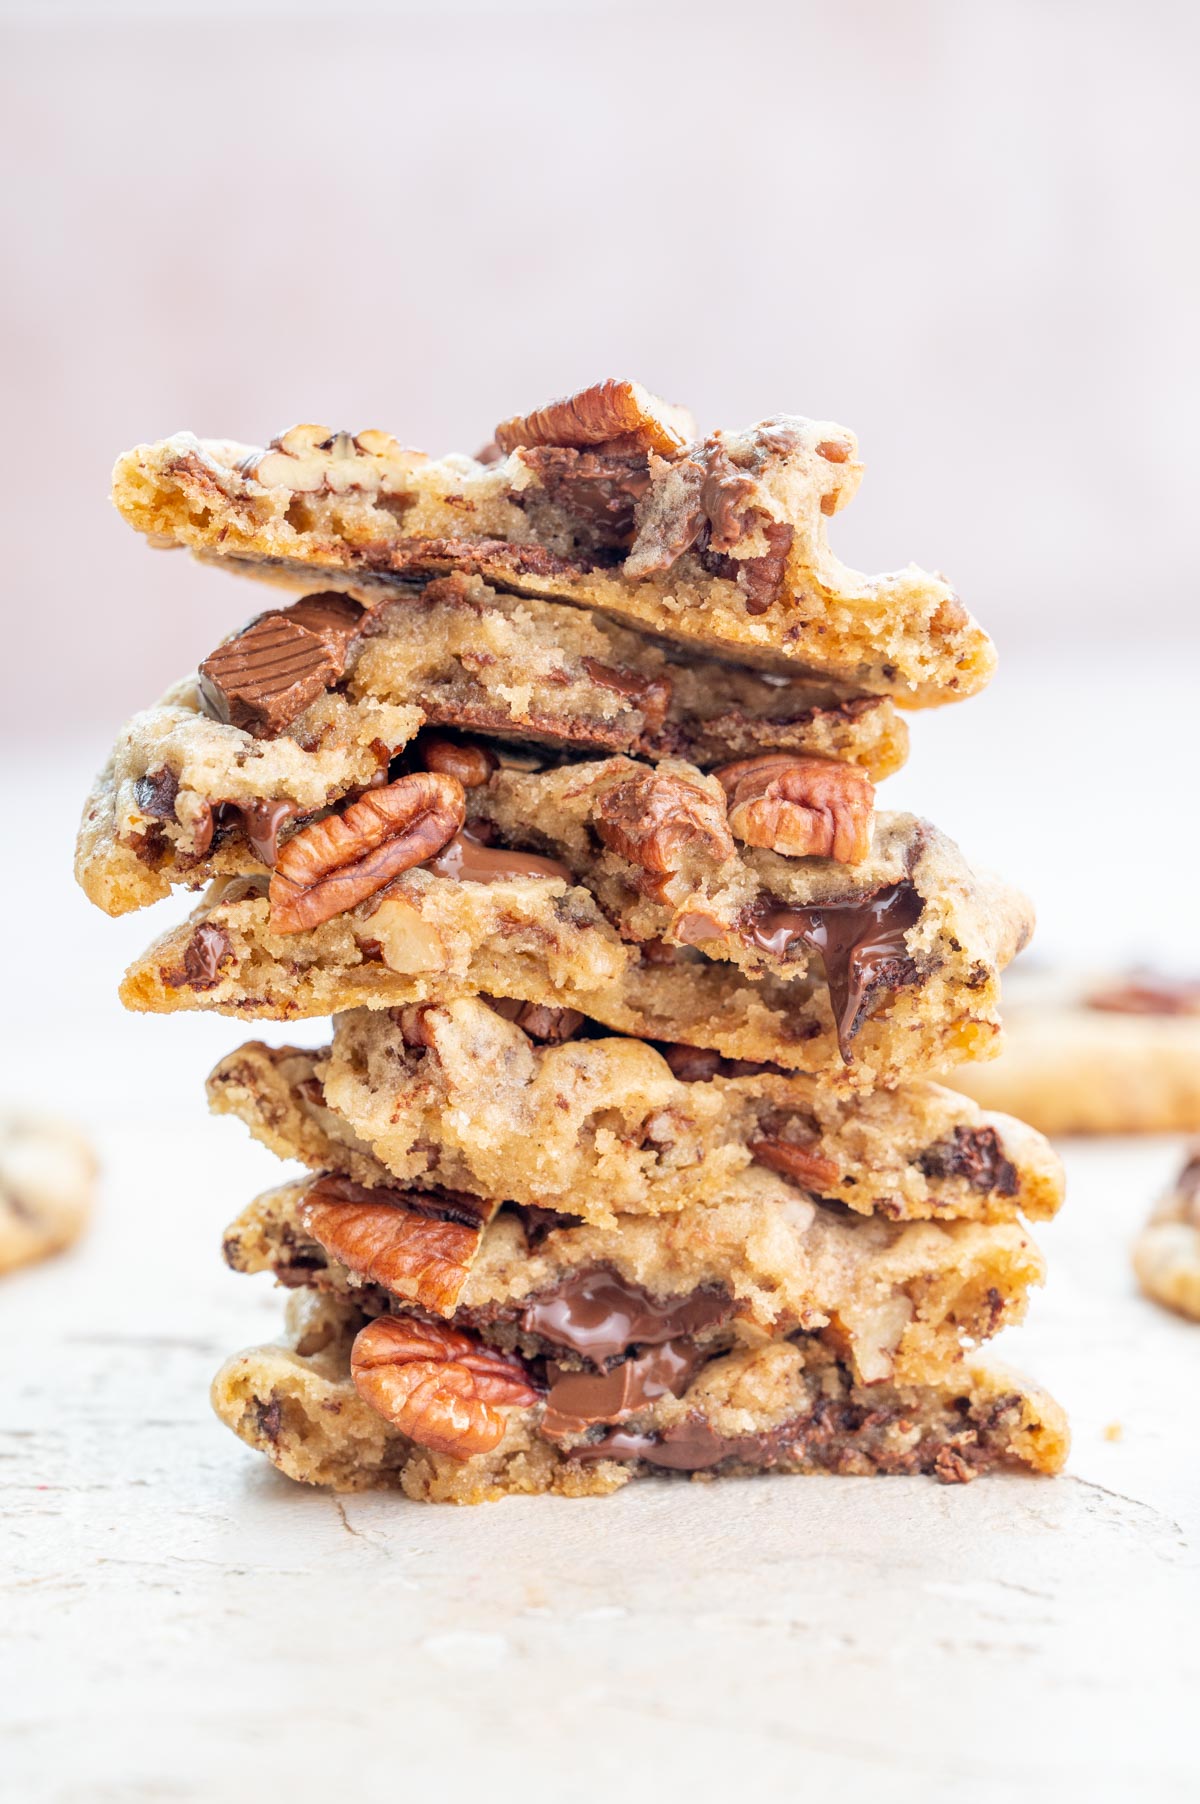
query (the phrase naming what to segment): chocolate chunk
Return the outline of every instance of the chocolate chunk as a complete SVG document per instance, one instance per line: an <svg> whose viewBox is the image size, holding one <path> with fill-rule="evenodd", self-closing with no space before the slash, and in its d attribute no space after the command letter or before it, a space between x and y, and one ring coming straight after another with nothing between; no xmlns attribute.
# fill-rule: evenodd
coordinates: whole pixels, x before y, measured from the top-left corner
<svg viewBox="0 0 1200 1804"><path fill-rule="evenodd" d="M652 1347L637 1356L624 1360L602 1374L551 1370L553 1380L539 1432L552 1439L578 1434L597 1424L617 1422L664 1395L682 1396L701 1357L691 1341L679 1340Z"/></svg>
<svg viewBox="0 0 1200 1804"><path fill-rule="evenodd" d="M332 593L307 597L285 609L261 615L201 663L198 686L202 707L210 717L265 739L275 738L322 693L340 679L363 610L348 598Z"/></svg>
<svg viewBox="0 0 1200 1804"><path fill-rule="evenodd" d="M628 549L633 540L635 507L649 486L649 461L647 453L622 453L551 446L535 446L523 450L521 460L534 472L549 499L579 525L579 542L593 548ZM519 505L537 491L527 490L514 491L511 498Z"/></svg>
<svg viewBox="0 0 1200 1804"><path fill-rule="evenodd" d="M439 875L461 881L488 883L522 877L559 878L570 884L573 880L569 867L555 860L482 844L472 833L460 832L434 857L423 866Z"/></svg>
<svg viewBox="0 0 1200 1804"><path fill-rule="evenodd" d="M164 767L137 779L134 788L136 805L142 813L161 819L173 819L175 815L175 804L179 789L178 779L173 772Z"/></svg>
<svg viewBox="0 0 1200 1804"><path fill-rule="evenodd" d="M189 987L196 990L212 988L220 981L220 969L232 951L230 940L223 929L214 924L205 922L199 925L192 933L184 953L182 968L161 972L164 983L170 988Z"/></svg>
<svg viewBox="0 0 1200 1804"><path fill-rule="evenodd" d="M634 1346L656 1345L693 1334L726 1319L731 1311L731 1301L723 1291L701 1288L689 1294L658 1300L638 1285L605 1268L592 1268L574 1274L552 1289L527 1301L521 1315L522 1330L575 1351L600 1366Z"/></svg>
<svg viewBox="0 0 1200 1804"><path fill-rule="evenodd" d="M850 1047L879 991L900 988L917 980L917 968L907 953L905 934L919 920L924 904L912 882L901 883L856 900L815 905L793 905L766 901L749 919L743 932L750 943L779 958L799 942L822 955L842 1059L851 1063Z"/></svg>
<svg viewBox="0 0 1200 1804"><path fill-rule="evenodd" d="M1002 1144L995 1129L991 1127L969 1128L957 1125L950 1137L931 1146L916 1161L919 1168L929 1178L961 1177L980 1194L1016 1195L1019 1187L1015 1165L1004 1155Z"/></svg>
<svg viewBox="0 0 1200 1804"><path fill-rule="evenodd" d="M317 1203L382 1204L404 1209L431 1219L476 1228L486 1225L495 1212L495 1204L467 1193L441 1188L404 1190L385 1186L362 1186L339 1174L326 1173L310 1184L305 1193L305 1200Z"/></svg>
<svg viewBox="0 0 1200 1804"><path fill-rule="evenodd" d="M530 1003L513 998L482 997L494 1011L523 1030L530 1038L543 1043L559 1044L573 1037L584 1023L585 1017L581 1012L570 1008Z"/></svg>
<svg viewBox="0 0 1200 1804"><path fill-rule="evenodd" d="M550 1234L558 1230L582 1225L583 1218L551 1210L535 1204L508 1204L507 1208L520 1219L529 1249L536 1252Z"/></svg>
<svg viewBox="0 0 1200 1804"><path fill-rule="evenodd" d="M714 1051L680 1043L669 1043L659 1047L674 1076L682 1082L705 1082L720 1074L724 1062L721 1055Z"/></svg>
<svg viewBox="0 0 1200 1804"><path fill-rule="evenodd" d="M258 1399L253 1399L258 1429L273 1444L277 1441L282 1425L282 1407L280 1398L275 1396L268 1402Z"/></svg>
<svg viewBox="0 0 1200 1804"><path fill-rule="evenodd" d="M238 804L242 818L246 842L252 854L266 866L273 868L279 855L279 830L301 812L288 802L260 800Z"/></svg>

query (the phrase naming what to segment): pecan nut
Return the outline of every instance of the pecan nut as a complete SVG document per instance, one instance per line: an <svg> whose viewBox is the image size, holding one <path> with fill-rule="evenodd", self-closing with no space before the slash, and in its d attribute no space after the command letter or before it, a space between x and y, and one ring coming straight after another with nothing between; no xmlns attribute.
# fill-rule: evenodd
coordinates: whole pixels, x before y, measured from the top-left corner
<svg viewBox="0 0 1200 1804"><path fill-rule="evenodd" d="M623 668L610 666L592 657L585 657L582 661L585 670L596 684L629 699L633 706L643 714L643 732L650 735L662 730L672 697L672 683L668 677L644 678Z"/></svg>
<svg viewBox="0 0 1200 1804"><path fill-rule="evenodd" d="M801 1142L773 1136L759 1138L748 1143L748 1149L754 1161L796 1181L805 1188L820 1195L838 1184L840 1175L838 1166L818 1150L818 1142Z"/></svg>
<svg viewBox="0 0 1200 1804"><path fill-rule="evenodd" d="M264 487L281 487L296 493L375 493L394 490L410 468L427 460L424 454L401 446L392 435L373 429L352 434L318 425L302 424L290 428L244 464L242 471Z"/></svg>
<svg viewBox="0 0 1200 1804"><path fill-rule="evenodd" d="M736 851L721 802L700 785L678 775L659 771L650 771L620 782L598 801L593 824L604 845L647 873L641 885L646 894L662 899L665 893L664 879L677 873L693 853L722 864Z"/></svg>
<svg viewBox="0 0 1200 1804"><path fill-rule="evenodd" d="M332 1257L360 1277L439 1315L452 1313L480 1246L483 1230L498 1206L452 1192L404 1192L381 1188L371 1189L328 1175L311 1184L300 1210L304 1230Z"/></svg>
<svg viewBox="0 0 1200 1804"><path fill-rule="evenodd" d="M423 733L417 742L416 753L425 770L453 777L466 789L482 787L499 765L499 760L495 753L483 745L454 739L438 733Z"/></svg>
<svg viewBox="0 0 1200 1804"><path fill-rule="evenodd" d="M530 1407L540 1396L519 1360L490 1349L474 1338L446 1326L409 1318L386 1316L369 1323L356 1337L351 1354L351 1373L359 1396L419 1446L462 1460L492 1451L505 1436L504 1407Z"/></svg>
<svg viewBox="0 0 1200 1804"><path fill-rule="evenodd" d="M727 794L729 826L734 836L749 845L768 848L789 857L820 856L842 863L861 863L870 853L875 789L867 774L856 766L818 757L796 757L786 754L764 754L721 767L713 772Z"/></svg>
<svg viewBox="0 0 1200 1804"><path fill-rule="evenodd" d="M449 843L465 820L465 794L461 784L452 776L425 772L409 774L381 788L370 790L338 814L314 822L299 831L281 848L269 888L271 926L279 933L293 933L320 925L377 892L403 871L425 862Z"/></svg>
<svg viewBox="0 0 1200 1804"><path fill-rule="evenodd" d="M499 449L507 454L520 447L546 445L580 448L626 440L630 449L640 448L666 456L676 454L694 434L694 424L687 410L661 401L636 382L610 379L559 399L525 416L515 416L497 426L494 436Z"/></svg>

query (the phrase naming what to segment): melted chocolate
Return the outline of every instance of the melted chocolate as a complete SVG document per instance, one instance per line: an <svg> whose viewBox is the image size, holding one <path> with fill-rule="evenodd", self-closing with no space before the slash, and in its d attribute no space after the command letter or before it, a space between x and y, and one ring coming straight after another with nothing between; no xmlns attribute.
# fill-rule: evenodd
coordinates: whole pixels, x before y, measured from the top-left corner
<svg viewBox="0 0 1200 1804"><path fill-rule="evenodd" d="M559 878L570 884L573 880L569 867L555 860L503 848L487 846L466 832L460 832L424 867L439 875L462 881L488 883L522 877Z"/></svg>
<svg viewBox="0 0 1200 1804"><path fill-rule="evenodd" d="M719 1436L704 1422L689 1420L665 1430L661 1435L616 1429L598 1441L569 1449L569 1458L587 1461L601 1459L628 1460L641 1459L651 1464L675 1470L690 1471L705 1469L733 1457L747 1463L765 1459L770 1447L769 1436L754 1436L725 1439Z"/></svg>
<svg viewBox="0 0 1200 1804"><path fill-rule="evenodd" d="M552 1439L579 1433L595 1425L616 1423L665 1394L682 1395L702 1355L687 1339L662 1343L616 1365L605 1373L557 1372L552 1368L553 1381L539 1432Z"/></svg>
<svg viewBox="0 0 1200 1804"><path fill-rule="evenodd" d="M576 1273L546 1293L527 1302L521 1316L522 1330L577 1352L600 1367L634 1346L653 1346L684 1337L727 1318L731 1305L724 1292L701 1288L687 1295L657 1300L639 1286L608 1269L594 1268Z"/></svg>
<svg viewBox="0 0 1200 1804"><path fill-rule="evenodd" d="M875 993L882 988L897 988L913 980L916 969L907 953L905 935L920 917L924 905L912 882L903 882L857 900L817 905L767 904L755 913L745 930L749 942L774 956L783 957L797 941L822 955L842 1059L849 1064L851 1043L867 1015Z"/></svg>

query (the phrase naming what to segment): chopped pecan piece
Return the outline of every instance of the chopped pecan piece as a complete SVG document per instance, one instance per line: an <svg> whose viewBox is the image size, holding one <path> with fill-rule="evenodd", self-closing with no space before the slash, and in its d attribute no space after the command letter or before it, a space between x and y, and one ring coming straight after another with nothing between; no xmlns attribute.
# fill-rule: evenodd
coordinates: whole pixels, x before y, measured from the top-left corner
<svg viewBox="0 0 1200 1804"><path fill-rule="evenodd" d="M766 754L720 767L713 772L727 793L729 828L735 837L750 845L768 848L787 856L820 856L844 863L861 863L870 853L875 789L868 775L856 766L817 757L796 757L786 754Z"/></svg>
<svg viewBox="0 0 1200 1804"><path fill-rule="evenodd" d="M466 789L481 787L499 766L499 759L489 748L475 743L459 741L438 733L423 733L417 742L416 753L425 769L454 778Z"/></svg>
<svg viewBox="0 0 1200 1804"><path fill-rule="evenodd" d="M424 454L401 446L392 435L372 429L354 435L344 431L332 432L325 426L306 424L291 427L245 464L242 472L265 487L283 487L295 493L347 493L354 491L373 493L394 488L408 470L427 460Z"/></svg>
<svg viewBox="0 0 1200 1804"><path fill-rule="evenodd" d="M654 733L660 731L665 721L672 694L672 685L669 678L643 678L628 670L607 665L591 657L584 657L583 665L589 676L599 685L628 698L644 717L644 733Z"/></svg>
<svg viewBox="0 0 1200 1804"><path fill-rule="evenodd" d="M603 796L596 807L594 826L604 844L648 875L641 885L648 895L663 897L663 879L677 872L690 852L702 852L719 864L734 856L735 848L721 803L702 787L682 777L659 771L649 771L621 782Z"/></svg>
<svg viewBox="0 0 1200 1804"><path fill-rule="evenodd" d="M839 1168L819 1151L817 1142L800 1142L780 1137L771 1136L749 1141L748 1148L754 1160L783 1175L794 1179L806 1188L819 1194L836 1185L839 1179Z"/></svg>
<svg viewBox="0 0 1200 1804"><path fill-rule="evenodd" d="M363 1278L440 1316L453 1312L480 1244L483 1229L498 1205L450 1192L401 1192L383 1188L371 1189L328 1175L310 1186L300 1212L305 1231L332 1257Z"/></svg>
<svg viewBox="0 0 1200 1804"><path fill-rule="evenodd" d="M686 410L663 402L635 382L610 379L553 402L525 416L515 416L497 426L494 441L506 455L519 447L545 445L583 448L629 438L632 445L664 455L676 454L694 434L694 423Z"/></svg>
<svg viewBox="0 0 1200 1804"><path fill-rule="evenodd" d="M418 1445L462 1461L494 1450L505 1434L504 1407L529 1407L540 1397L521 1361L492 1350L474 1338L443 1325L387 1315L368 1324L356 1337L351 1354L351 1374L357 1390L366 1402Z"/></svg>
<svg viewBox="0 0 1200 1804"><path fill-rule="evenodd" d="M452 840L465 819L465 792L454 777L433 773L413 773L365 794L339 813L315 822L297 832L280 851L269 888L271 926L279 933L298 932L321 924L376 893L400 873L430 859Z"/></svg>

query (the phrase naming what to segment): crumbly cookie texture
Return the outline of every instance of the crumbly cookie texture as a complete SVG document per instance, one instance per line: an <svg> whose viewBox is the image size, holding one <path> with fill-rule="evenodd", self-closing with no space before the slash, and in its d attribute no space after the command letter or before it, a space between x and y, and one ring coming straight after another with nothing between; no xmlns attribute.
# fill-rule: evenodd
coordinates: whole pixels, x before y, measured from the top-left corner
<svg viewBox="0 0 1200 1804"><path fill-rule="evenodd" d="M831 1083L863 1088L992 1053L998 1034L998 973L1027 939L1033 921L1020 894L970 872L951 841L909 816L879 816L869 859L853 869L826 859L789 858L746 846L719 860L684 838L678 872L667 872L661 901L638 890L635 867L616 853L579 851L565 807L556 814L557 772L549 772L528 835L577 861L580 884L566 862L553 861L562 875L508 875L517 854L457 838L475 849L460 864L439 857L310 929L281 929L257 880L240 878L214 888L186 925L163 936L129 970L121 994L128 1007L161 1011L193 1007L282 1019L483 994L572 1008L622 1033L716 1049L727 1055L825 1075ZM639 783L649 767L611 759L600 766L613 793L626 763ZM570 783L585 783L596 766L577 766ZM684 766L701 785L714 781Z"/></svg>
<svg viewBox="0 0 1200 1804"><path fill-rule="evenodd" d="M1200 980L1135 973L1075 973L1026 968L1023 960L1005 979L1002 1010L1005 1032L1002 1056L984 1069L960 1065L943 1073L943 1081L989 1107L1015 1113L1047 1135L1200 1132Z"/></svg>
<svg viewBox="0 0 1200 1804"><path fill-rule="evenodd" d="M0 1111L0 1274L71 1246L86 1225L92 1206L96 1172L95 1156L82 1133L63 1121L15 1109Z"/></svg>
<svg viewBox="0 0 1200 1804"><path fill-rule="evenodd" d="M677 1077L664 1053L640 1041L612 1036L543 1044L480 999L467 999L398 1012L351 1011L337 1018L332 1046L318 1053L251 1042L219 1062L208 1082L213 1110L238 1116L270 1150L318 1169L336 1168L363 1185L428 1185L470 1191L576 1215L612 1227L618 1215L671 1213L724 1201L751 1167L768 1170L809 1194L896 1220L1049 1218L1064 1194L1061 1162L1042 1137L1008 1117L987 1114L947 1089L915 1079L895 1089L839 1096L810 1078L765 1070L727 1076L721 1058L682 1047L666 1049L686 1078ZM562 1012L526 1010L541 1032L561 1032Z"/></svg>
<svg viewBox="0 0 1200 1804"><path fill-rule="evenodd" d="M505 739L557 748L687 757L703 766L776 750L843 761L879 780L904 763L908 731L889 700L802 679L770 677L708 659L682 658L664 644L578 609L496 593L479 579L457 575L428 583L355 618L352 603L339 655L314 671L315 696L289 682L305 642L297 629L290 667L278 642L242 659L242 678L255 677L261 713L246 726L212 716L223 699L204 678L189 677L125 726L85 805L77 847L76 876L92 901L114 915L159 900L176 883L198 888L217 875L268 869L263 855L304 821L372 783L423 726L449 727Z"/></svg>
<svg viewBox="0 0 1200 1804"><path fill-rule="evenodd" d="M696 440L637 431L584 439L564 410L591 409L588 397L637 387L612 381L542 411L520 442L504 433L505 453L489 463L456 454L435 461L382 433L295 426L264 449L183 434L126 452L114 468L113 499L128 522L151 538L297 586L347 585L369 602L404 580L464 569L508 591L578 604L692 646L768 667L808 671L919 707L965 698L985 685L996 662L991 642L945 582L914 567L874 578L847 569L828 548L826 520L853 497L862 473L854 436L841 426L788 415Z"/></svg>
<svg viewBox="0 0 1200 1804"><path fill-rule="evenodd" d="M1132 1262L1139 1284L1147 1296L1184 1316L1200 1322L1200 1150L1193 1150L1174 1185L1161 1199L1133 1245Z"/></svg>
<svg viewBox="0 0 1200 1804"><path fill-rule="evenodd" d="M929 1474L945 1482L963 1482L992 1469L1061 1470L1069 1447L1065 1416L1052 1398L1009 1371L971 1360L940 1382L921 1386L886 1383L862 1387L827 1348L806 1338L731 1351L704 1364L681 1397L666 1394L626 1420L613 1457L584 1457L540 1434L543 1406L505 1409L502 1438L491 1450L463 1460L419 1445L363 1400L351 1377L351 1344L363 1318L351 1304L303 1293L292 1300L289 1344L256 1348L230 1358L213 1381L212 1402L219 1419L290 1478L343 1491L393 1487L417 1501L475 1504L514 1494L606 1495L634 1478L679 1474L681 1460L706 1461L691 1468L698 1478L756 1473Z"/></svg>
<svg viewBox="0 0 1200 1804"><path fill-rule="evenodd" d="M371 1190L325 1182L286 1184L260 1197L226 1230L226 1257L238 1271L271 1270L289 1285L317 1284L348 1292L374 1282L380 1298L431 1312L502 1347L542 1357L554 1348L529 1315L529 1305L577 1279L607 1273L672 1309L716 1301L711 1322L678 1330L705 1345L815 1331L837 1348L863 1383L897 1377L916 1382L945 1374L969 1348L1023 1317L1029 1288L1044 1279L1042 1256L1020 1223L894 1223L805 1198L772 1173L757 1168L730 1182L729 1200L681 1215L623 1217L610 1229L505 1208L486 1220L491 1205L455 1206L423 1192ZM446 1222L461 1230L447 1254Z"/></svg>

